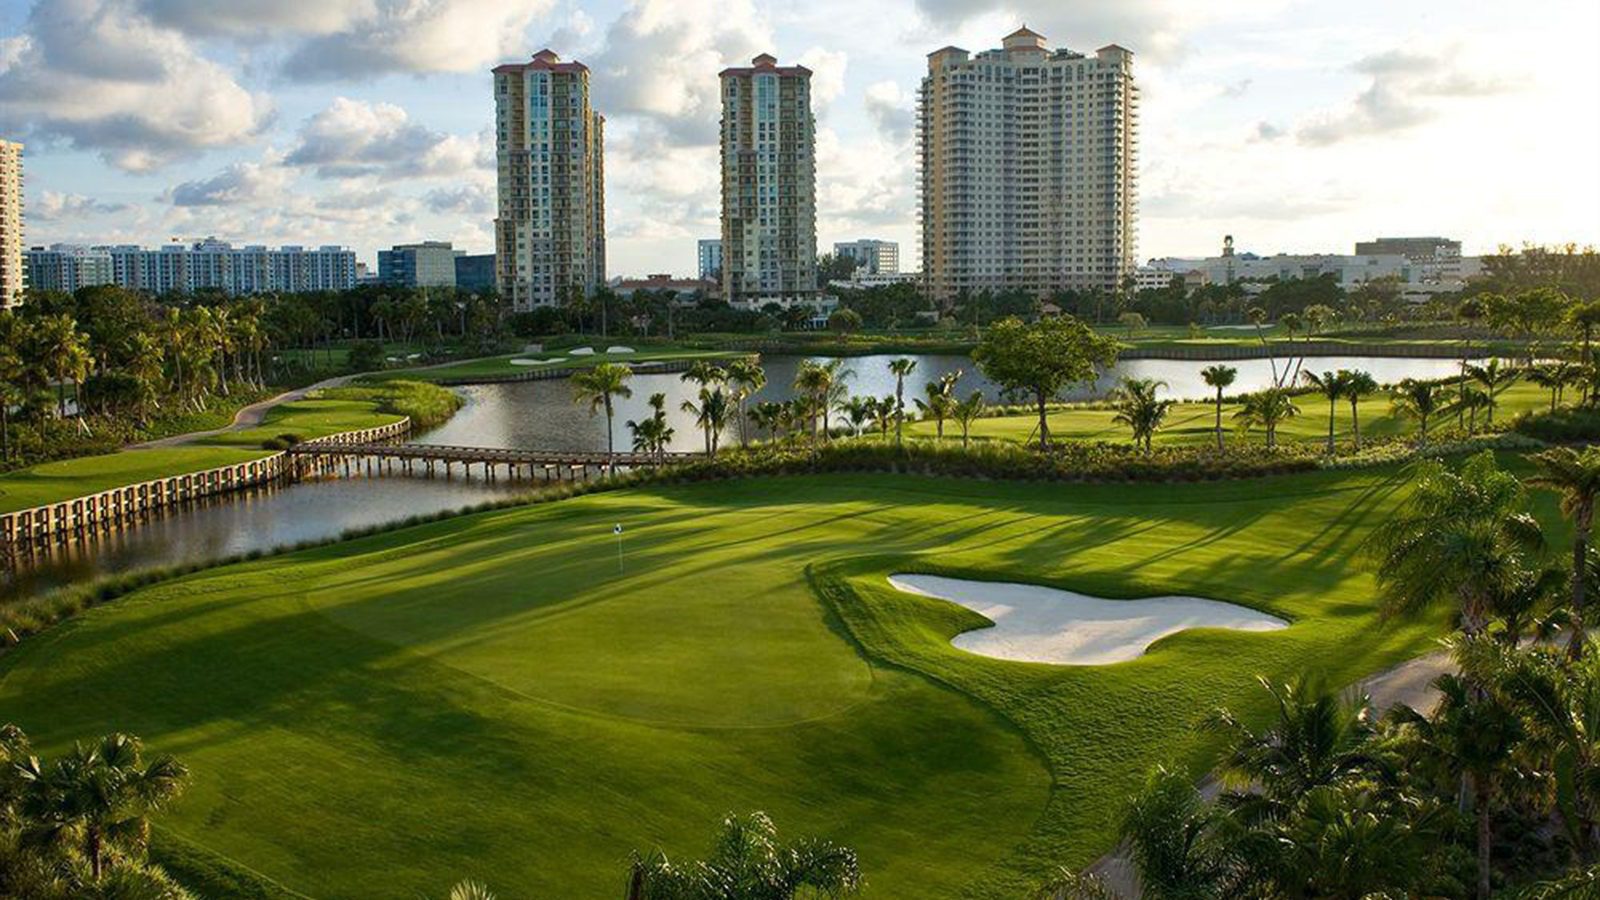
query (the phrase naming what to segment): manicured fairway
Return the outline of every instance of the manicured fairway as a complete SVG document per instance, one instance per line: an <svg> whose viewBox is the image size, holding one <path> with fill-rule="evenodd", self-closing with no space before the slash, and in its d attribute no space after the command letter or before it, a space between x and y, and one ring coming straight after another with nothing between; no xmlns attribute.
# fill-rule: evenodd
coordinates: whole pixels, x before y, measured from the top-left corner
<svg viewBox="0 0 1600 900"><path fill-rule="evenodd" d="M1114 409L1065 409L1048 415L1053 439L1125 442L1132 440L1127 426L1114 422ZM1216 408L1212 403L1182 403L1173 407L1155 439L1155 444L1207 444L1215 441ZM1302 413L1278 426L1281 441L1326 441L1329 406L1325 396L1308 394L1294 398ZM1363 438L1416 434L1416 421L1394 416L1387 393L1365 397L1359 406ZM1023 441L1037 440L1037 418L1033 414L976 419L971 428L971 438ZM1549 409L1549 392L1529 383L1515 383L1499 396L1495 414L1496 423L1508 422L1523 412ZM1230 442L1265 443L1263 431L1240 432L1233 416L1239 405L1228 401L1223 408L1224 439ZM1353 434L1351 408L1344 399L1335 404L1335 438L1342 443L1350 441ZM924 438L936 435L935 423L926 420L907 427L910 432ZM1430 429L1456 426L1453 413L1430 421ZM945 422L945 440L960 440L960 426L950 421Z"/></svg>
<svg viewBox="0 0 1600 900"><path fill-rule="evenodd" d="M743 352L641 347L635 353L613 354L602 352L607 346L626 345L626 338L609 341L598 340L592 345L595 353L589 355L571 356L570 349L556 349L538 353L520 353L465 361L452 365L420 369L395 370L366 376L372 380L389 380L397 378L425 381L454 380L475 377L498 377L527 374L533 370L591 367L602 362L635 363L705 358L715 360L724 360L748 356ZM510 360L531 359L557 359L561 361L539 366L513 365Z"/></svg>
<svg viewBox="0 0 1600 900"><path fill-rule="evenodd" d="M266 455L266 451L212 447L177 447L173 448L129 450L115 453L47 463L0 475L0 512L7 512L83 496L123 485L246 461Z"/></svg>
<svg viewBox="0 0 1600 900"><path fill-rule="evenodd" d="M216 446L260 447L264 441L290 432L305 440L348 431L377 427L399 421L401 415L379 411L374 403L364 400L309 397L281 404L269 410L259 426L238 431L225 432L203 439L203 443Z"/></svg>
<svg viewBox="0 0 1600 900"><path fill-rule="evenodd" d="M698 853L724 812L766 809L788 835L822 835L857 848L874 898L1017 897L1056 864L1082 865L1110 847L1122 800L1154 762L1197 759L1194 718L1217 703L1262 712L1252 678L1316 669L1342 684L1429 648L1443 621L1380 625L1356 547L1405 489L1393 469L1183 486L1052 486L868 475L769 479L619 492L470 517L189 577L105 605L0 657L0 719L20 723L46 749L117 726L183 758L195 772L194 787L164 823L183 837L315 897L436 896L460 876L485 878L506 897L617 897L628 851L660 844L672 855ZM1110 667L1076 668L998 661L951 649L949 637L982 621L963 608L891 590L883 578L901 570L1044 583L1107 597L1183 594L1240 602L1290 620L1276 633L1188 632L1157 642L1146 657ZM619 574L612 525L624 523L624 572Z"/></svg>

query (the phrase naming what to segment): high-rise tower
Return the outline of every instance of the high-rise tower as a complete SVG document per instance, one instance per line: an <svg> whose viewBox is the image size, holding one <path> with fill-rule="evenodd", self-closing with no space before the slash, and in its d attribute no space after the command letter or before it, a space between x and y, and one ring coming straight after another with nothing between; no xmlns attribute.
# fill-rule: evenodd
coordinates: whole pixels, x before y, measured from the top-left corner
<svg viewBox="0 0 1600 900"><path fill-rule="evenodd" d="M502 296L517 310L560 304L575 294L588 294L606 282L603 139L604 118L590 106L589 69L580 62L564 62L548 48L537 53L529 63L500 65L494 69L498 189L496 222L496 280Z"/></svg>
<svg viewBox="0 0 1600 900"><path fill-rule="evenodd" d="M26 285L24 263L22 144L0 140L0 308L10 307L20 302Z"/></svg>
<svg viewBox="0 0 1600 900"><path fill-rule="evenodd" d="M946 303L969 291L1016 289L1043 296L1059 289L1116 288L1134 268L1137 249L1137 92L1130 51L1112 44L1091 55L1046 46L1044 37L1024 27L1004 39L1002 48L975 54L950 46L932 53L919 96L919 153L924 280L929 292Z"/></svg>
<svg viewBox="0 0 1600 900"><path fill-rule="evenodd" d="M722 290L729 303L759 306L771 301L785 304L814 300L817 292L816 254L815 125L811 107L810 70L802 66L779 67L773 55L755 56L751 66L730 68L721 71Z"/></svg>

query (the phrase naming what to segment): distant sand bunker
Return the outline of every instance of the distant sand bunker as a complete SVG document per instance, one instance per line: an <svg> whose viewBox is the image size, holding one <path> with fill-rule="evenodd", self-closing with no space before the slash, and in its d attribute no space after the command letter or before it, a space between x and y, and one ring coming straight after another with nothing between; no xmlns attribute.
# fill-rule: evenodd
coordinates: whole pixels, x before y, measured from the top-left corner
<svg viewBox="0 0 1600 900"><path fill-rule="evenodd" d="M563 361L566 357L556 357L548 359L535 359L521 358L508 360L511 365L524 366L547 365Z"/></svg>
<svg viewBox="0 0 1600 900"><path fill-rule="evenodd" d="M1159 597L1134 600L1109 600L1037 585L975 581L917 574L894 574L887 581L900 591L951 601L979 613L994 622L994 627L965 632L952 639L953 646L976 654L1009 660L1078 665L1100 665L1136 659L1159 638L1188 629L1205 627L1267 632L1287 627L1285 620L1234 604L1194 597Z"/></svg>

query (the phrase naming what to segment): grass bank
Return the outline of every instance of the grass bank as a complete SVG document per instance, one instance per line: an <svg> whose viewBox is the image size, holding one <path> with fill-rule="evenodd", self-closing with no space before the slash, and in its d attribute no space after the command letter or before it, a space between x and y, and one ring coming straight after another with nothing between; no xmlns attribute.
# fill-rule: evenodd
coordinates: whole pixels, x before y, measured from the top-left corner
<svg viewBox="0 0 1600 900"><path fill-rule="evenodd" d="M103 605L0 657L0 717L27 727L45 753L114 722L191 765L196 785L165 822L183 840L312 896L365 896L376 882L398 894L434 893L463 876L485 879L508 895L609 896L629 850L659 845L676 856L700 851L708 826L729 810L767 809L788 833L827 836L860 850L873 898L1014 897L1056 863L1081 864L1107 849L1121 800L1150 764L1203 752L1188 726L1198 712L1220 703L1262 714L1251 679L1315 668L1348 682L1429 647L1444 622L1380 624L1357 548L1406 491L1396 468L1196 485L1050 485L868 475L814 476L644 487L465 517L183 577ZM1117 598L1178 592L1240 602L1291 619L1292 628L1268 635L1194 631L1160 641L1145 658L1109 667L1063 668L969 658L946 645L974 617L950 606L886 591L882 577L904 570L1041 582ZM621 571L612 526L624 524Z"/></svg>
<svg viewBox="0 0 1600 900"><path fill-rule="evenodd" d="M460 407L461 399L450 390L428 383L400 380L320 389L302 399L281 404L269 410L259 425L247 429L225 432L202 439L201 443L212 446L257 447L273 445L286 435L298 442L345 432L383 426L410 416L414 429L420 430L442 424Z"/></svg>
<svg viewBox="0 0 1600 900"><path fill-rule="evenodd" d="M208 446L140 449L42 464L0 475L0 513L10 512L104 491L116 487L173 475L185 474L262 457L267 452L257 448Z"/></svg>
<svg viewBox="0 0 1600 900"><path fill-rule="evenodd" d="M460 363L437 367L395 370L369 374L364 380L376 383L399 379L429 382L454 382L477 378L493 378L521 375L540 370L570 370L591 367L603 362L624 363L662 362L701 358L719 360L738 358L746 354L730 351L703 350L679 345L636 346L626 338L592 343L580 343L557 346L547 345L546 351L535 353L518 353L464 361ZM635 348L633 353L603 353L606 347L624 345ZM556 360L542 365L517 364L514 360ZM597 352L572 356L571 349L587 347Z"/></svg>

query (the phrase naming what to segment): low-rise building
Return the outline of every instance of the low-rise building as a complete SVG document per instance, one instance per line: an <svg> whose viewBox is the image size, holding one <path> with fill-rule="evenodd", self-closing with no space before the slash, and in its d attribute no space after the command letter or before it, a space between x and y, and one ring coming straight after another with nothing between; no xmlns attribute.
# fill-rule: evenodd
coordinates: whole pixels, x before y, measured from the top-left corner
<svg viewBox="0 0 1600 900"><path fill-rule="evenodd" d="M920 279L920 273L909 273L893 272L877 274L865 274L859 270L849 279L836 279L829 282L831 288L842 290L863 290L907 283L917 283Z"/></svg>
<svg viewBox="0 0 1600 900"><path fill-rule="evenodd" d="M397 245L389 250L380 250L378 254L379 280L386 284L410 287L456 287L456 252L449 241L425 241L416 243Z"/></svg>
<svg viewBox="0 0 1600 900"><path fill-rule="evenodd" d="M717 287L716 282L702 278L677 278L667 273L656 273L641 279L620 279L611 287L618 296L629 297L639 291L659 292L671 291L677 301L690 301L713 293Z"/></svg>
<svg viewBox="0 0 1600 900"><path fill-rule="evenodd" d="M48 247L34 247L26 252L26 264L28 283L33 291L72 293L83 287L115 284L115 270L111 254L107 249L57 243Z"/></svg>
<svg viewBox="0 0 1600 900"><path fill-rule="evenodd" d="M295 293L348 290L356 285L356 262L354 250L329 244L315 249L290 244L273 250L260 244L238 248L212 237L190 244L172 244L153 249L129 245L98 247L111 255L114 282L127 288L158 295L171 292L188 293L204 290L218 290L234 295L268 292Z"/></svg>

